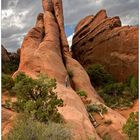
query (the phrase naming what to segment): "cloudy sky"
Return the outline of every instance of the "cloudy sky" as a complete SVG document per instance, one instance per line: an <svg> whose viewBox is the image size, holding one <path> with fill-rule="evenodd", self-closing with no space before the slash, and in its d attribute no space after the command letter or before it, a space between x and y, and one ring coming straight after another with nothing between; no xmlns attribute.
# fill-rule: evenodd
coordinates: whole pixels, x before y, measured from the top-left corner
<svg viewBox="0 0 140 140"><path fill-rule="evenodd" d="M95 15L100 9L106 9L107 11L108 16L120 16L120 17L122 21L123 25L129 24L130 25L137 25L139 24L138 15L139 10L138 7L138 0L63 0L64 13L65 23L65 28L67 36L70 36L73 32L75 26L78 22L81 19L86 16L91 14ZM42 12L41 1L42 0L2 0L2 43L8 50L9 51L16 51L16 49L20 47L23 39L29 29L33 27L37 16L39 12Z"/></svg>

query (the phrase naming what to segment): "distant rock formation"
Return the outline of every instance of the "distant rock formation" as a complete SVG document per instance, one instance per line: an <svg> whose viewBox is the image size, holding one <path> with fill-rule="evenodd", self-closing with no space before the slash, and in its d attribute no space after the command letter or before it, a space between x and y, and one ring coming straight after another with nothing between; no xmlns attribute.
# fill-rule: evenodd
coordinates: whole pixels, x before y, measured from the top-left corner
<svg viewBox="0 0 140 140"><path fill-rule="evenodd" d="M73 39L72 47L73 57L80 62L81 65L85 68L86 68L92 64L96 64L98 63L103 65L113 76L116 80L121 81L125 81L132 73L137 79L138 73L138 27L136 26L121 26L121 22L119 17L108 17L105 10L100 10L95 16L91 15L86 17L79 22L75 29L75 33Z"/></svg>
<svg viewBox="0 0 140 140"><path fill-rule="evenodd" d="M3 45L1 45L2 57L2 62L9 62L10 61L9 54L6 49L5 49Z"/></svg>
<svg viewBox="0 0 140 140"><path fill-rule="evenodd" d="M95 140L100 140L107 132L113 140L121 139L122 140L127 137L122 132L122 127L126 120L125 118L115 111L107 107L108 113L103 116L105 120L111 119L112 123L109 127L104 124L100 125L97 129L94 128L89 118L88 112L87 112L84 104L80 98L75 91L78 90L84 90L87 94L88 99L93 103L103 104L103 100L99 97L94 89L91 84L88 76L83 67L79 63L79 62L73 59L69 51L69 48L66 36L64 30L64 20L63 15L62 0L42 0L44 12L38 15L37 20L35 27L31 29L25 37L21 49L20 56L20 63L19 67L17 71L13 76L14 78L19 72L23 72L34 79L38 74L45 74L52 78L55 78L57 81L57 87L56 91L57 91L59 97L63 99L64 103L64 106L59 108L59 111L63 116L66 122L71 128L74 140L87 140L91 137L97 139ZM68 79L68 71L72 71L73 77L71 77L71 82L68 81L70 77ZM67 85L66 81L69 83L73 82L73 85Z"/></svg>
<svg viewBox="0 0 140 140"><path fill-rule="evenodd" d="M17 53L12 52L12 53L7 51L4 47L5 46L1 45L2 57L2 72L4 73L8 73L9 74L15 72L17 69L19 64L20 54L20 49L17 50Z"/></svg>

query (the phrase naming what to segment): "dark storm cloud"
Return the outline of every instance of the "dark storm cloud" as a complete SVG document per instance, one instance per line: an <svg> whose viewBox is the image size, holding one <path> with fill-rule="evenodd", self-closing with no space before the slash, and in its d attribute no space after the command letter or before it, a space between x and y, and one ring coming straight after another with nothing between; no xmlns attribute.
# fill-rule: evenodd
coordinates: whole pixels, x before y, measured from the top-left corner
<svg viewBox="0 0 140 140"><path fill-rule="evenodd" d="M2 42L6 48L10 51L14 51L21 46L21 45L23 38L29 29L34 26L37 14L41 12L42 12L41 1L42 0L2 0ZM76 25L79 21L79 20L86 16L91 14L95 15L100 9L106 9L107 11L108 16L118 16L120 17L123 24L136 25L138 24L138 0L63 0L64 14L65 21L66 27Z"/></svg>

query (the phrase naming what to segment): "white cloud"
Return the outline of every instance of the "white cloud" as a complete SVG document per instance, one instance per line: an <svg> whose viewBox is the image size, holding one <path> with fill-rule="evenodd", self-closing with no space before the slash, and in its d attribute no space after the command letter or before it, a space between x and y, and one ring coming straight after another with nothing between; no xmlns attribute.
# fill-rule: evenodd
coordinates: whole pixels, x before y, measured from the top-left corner
<svg viewBox="0 0 140 140"><path fill-rule="evenodd" d="M2 10L2 28L9 28L13 26L17 27L21 29L25 27L26 25L23 21L26 16L27 16L28 12L28 11L21 12L17 13L17 11L12 9L8 9L6 10Z"/></svg>
<svg viewBox="0 0 140 140"><path fill-rule="evenodd" d="M68 37L67 38L69 46L70 49L72 45L72 41L74 34L73 34Z"/></svg>

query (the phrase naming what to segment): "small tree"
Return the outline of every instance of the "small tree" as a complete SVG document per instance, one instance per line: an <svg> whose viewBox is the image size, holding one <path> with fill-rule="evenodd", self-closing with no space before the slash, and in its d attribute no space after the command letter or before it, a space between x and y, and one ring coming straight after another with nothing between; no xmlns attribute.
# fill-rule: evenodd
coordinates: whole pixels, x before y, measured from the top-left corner
<svg viewBox="0 0 140 140"><path fill-rule="evenodd" d="M55 122L61 122L62 120L57 108L58 107L63 105L63 103L62 99L58 99L57 94L54 90L56 87L56 80L54 79L49 79L48 77L44 76L40 76L36 79L34 80L31 78L22 73L18 75L15 80L15 87L13 88L15 91L17 95L17 102L13 104L13 108L20 112L25 112L32 116L36 119L42 122L54 121Z"/></svg>

